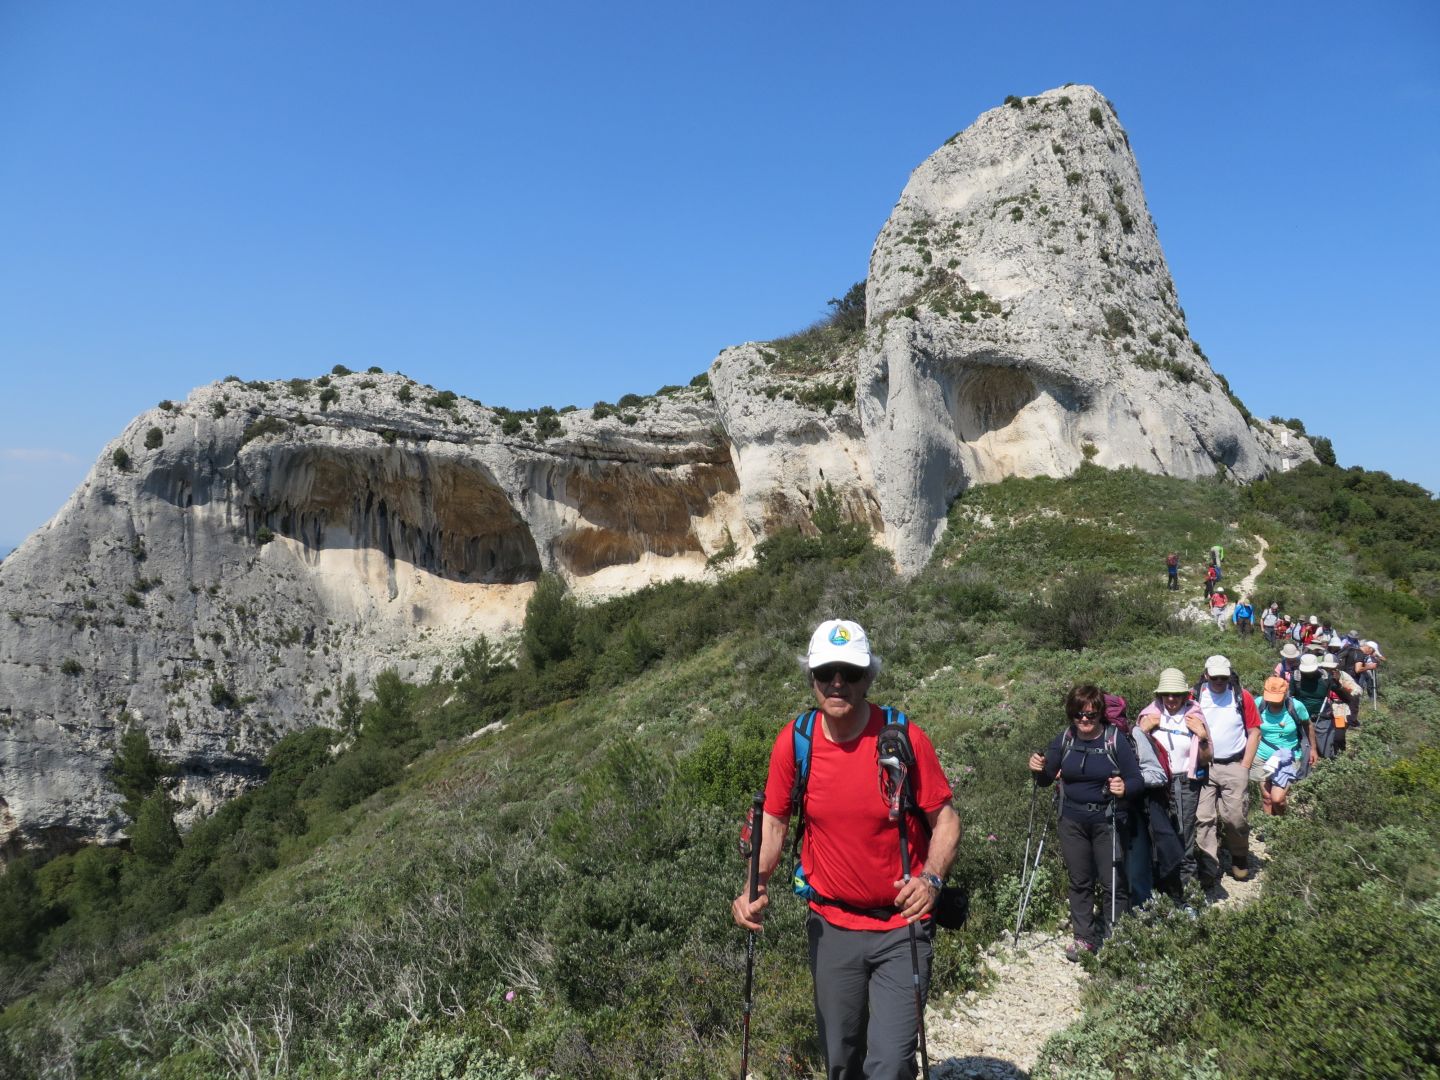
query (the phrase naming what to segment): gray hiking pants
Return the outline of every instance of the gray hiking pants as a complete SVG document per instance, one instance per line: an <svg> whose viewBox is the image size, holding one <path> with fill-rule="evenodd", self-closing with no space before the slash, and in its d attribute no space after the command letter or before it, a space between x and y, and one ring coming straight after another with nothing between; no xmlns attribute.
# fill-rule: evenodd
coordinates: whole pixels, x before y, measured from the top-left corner
<svg viewBox="0 0 1440 1080"><path fill-rule="evenodd" d="M1113 928L1111 921L1112 906L1109 891L1113 879L1115 886L1113 912L1116 919L1129 910L1128 882L1125 870L1126 851L1118 836L1113 836L1111 820L1107 819L1091 822L1077 821L1061 816L1058 829L1062 852L1069 879L1069 906L1074 937L1097 947Z"/></svg>
<svg viewBox="0 0 1440 1080"><path fill-rule="evenodd" d="M847 930L834 926L812 911L806 923L818 1030L827 1061L826 1080L914 1080L917 1074L918 1019L916 1015L909 927L886 931ZM932 954L933 922L915 926L922 1000L928 992Z"/></svg>

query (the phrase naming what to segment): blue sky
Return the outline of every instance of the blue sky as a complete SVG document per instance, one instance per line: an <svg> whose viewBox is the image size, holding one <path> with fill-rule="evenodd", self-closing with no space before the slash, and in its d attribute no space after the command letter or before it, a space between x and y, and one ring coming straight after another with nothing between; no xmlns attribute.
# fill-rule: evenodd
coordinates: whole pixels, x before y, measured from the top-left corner
<svg viewBox="0 0 1440 1080"><path fill-rule="evenodd" d="M1339 458L1440 489L1440 457L1427 445L1436 410L1440 157L1440 6L1430 2L1223 4L795 4L651 5L310 2L289 3L0 1L0 552L10 549L57 510L109 440L138 412L222 376L284 378L376 365L498 405L587 404L690 379L725 345L794 331L865 273L870 247L913 167L1004 96L1091 82L1115 102L1138 157L1151 208L1194 336L1254 413L1296 416L1333 439Z"/></svg>

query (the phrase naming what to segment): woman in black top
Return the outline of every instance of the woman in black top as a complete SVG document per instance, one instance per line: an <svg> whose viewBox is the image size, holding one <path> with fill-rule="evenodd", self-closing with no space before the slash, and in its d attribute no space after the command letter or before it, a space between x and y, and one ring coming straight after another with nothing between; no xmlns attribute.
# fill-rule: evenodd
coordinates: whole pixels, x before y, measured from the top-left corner
<svg viewBox="0 0 1440 1080"><path fill-rule="evenodd" d="M1113 920L1129 909L1128 890L1124 870L1125 853L1116 830L1126 818L1124 795L1144 789L1137 757L1127 735L1105 721L1104 695L1097 686L1086 684L1071 688L1064 703L1071 724L1054 739L1043 755L1032 753L1028 763L1037 784L1045 787L1059 779L1061 786L1059 836L1070 883L1069 900L1074 941L1066 950L1067 959L1076 960L1082 950L1094 951L1113 928ZM1095 911L1102 890L1106 895ZM1108 896L1113 880L1114 894Z"/></svg>

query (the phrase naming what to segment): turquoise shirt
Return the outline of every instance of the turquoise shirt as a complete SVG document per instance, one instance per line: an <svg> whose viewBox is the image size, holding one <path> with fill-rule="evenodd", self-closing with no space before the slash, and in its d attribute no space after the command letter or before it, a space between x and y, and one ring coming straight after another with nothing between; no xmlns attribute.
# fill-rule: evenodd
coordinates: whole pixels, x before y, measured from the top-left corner
<svg viewBox="0 0 1440 1080"><path fill-rule="evenodd" d="M1291 698L1299 726L1285 703L1278 706L1265 702L1260 714L1260 741L1257 748L1256 761L1267 761L1277 749L1284 748L1298 754L1300 743L1299 725L1309 722L1309 714L1304 704Z"/></svg>

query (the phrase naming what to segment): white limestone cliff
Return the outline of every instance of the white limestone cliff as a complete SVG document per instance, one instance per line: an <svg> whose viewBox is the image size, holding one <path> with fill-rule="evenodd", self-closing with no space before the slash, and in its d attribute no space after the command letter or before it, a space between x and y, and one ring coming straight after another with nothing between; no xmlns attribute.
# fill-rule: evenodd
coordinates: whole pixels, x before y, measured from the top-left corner
<svg viewBox="0 0 1440 1080"><path fill-rule="evenodd" d="M919 569L939 538L950 501L968 486L1014 475L1066 475L1084 460L1188 477L1225 473L1243 482L1314 456L1303 438L1245 416L1188 333L1123 129L1106 100L1090 87L1066 87L995 108L917 168L872 250L865 322L724 350L700 385L607 409L518 418L384 373L342 373L311 381L212 384L138 417L105 452L62 510L0 565L0 855L122 838L125 823L104 772L123 726L136 723L181 770L181 791L202 811L254 782L264 753L283 732L336 719L335 689L351 674L363 688L384 667L424 674L478 635L512 635L541 571L560 573L580 598L599 598L675 577L701 577L716 554L743 565L759 542L785 525L807 527L817 493L828 485L850 518L866 523L906 573Z"/></svg>

